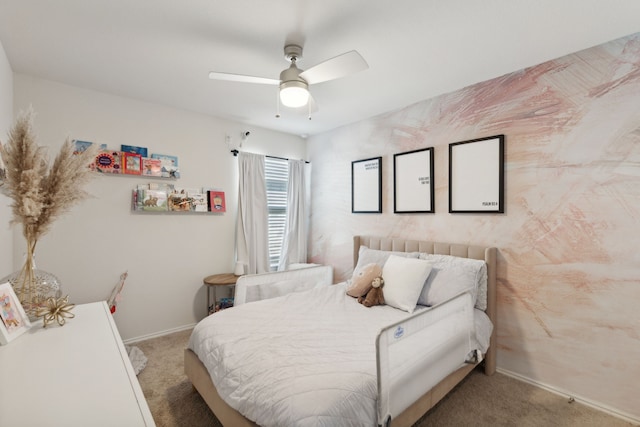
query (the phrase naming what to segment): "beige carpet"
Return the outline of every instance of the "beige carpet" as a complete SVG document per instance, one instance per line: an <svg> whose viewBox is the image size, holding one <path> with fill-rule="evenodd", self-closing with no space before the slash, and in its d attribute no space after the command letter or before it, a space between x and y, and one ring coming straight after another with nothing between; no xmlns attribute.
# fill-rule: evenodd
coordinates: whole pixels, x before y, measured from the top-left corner
<svg viewBox="0 0 640 427"><path fill-rule="evenodd" d="M490 377L475 371L417 423L413 427L442 426L518 426L615 427L633 425L575 402L570 404L567 399L498 373ZM148 358L147 365L138 378L156 423L158 427L178 427L221 426L185 376L183 370L183 352L190 334L190 330L136 343Z"/></svg>

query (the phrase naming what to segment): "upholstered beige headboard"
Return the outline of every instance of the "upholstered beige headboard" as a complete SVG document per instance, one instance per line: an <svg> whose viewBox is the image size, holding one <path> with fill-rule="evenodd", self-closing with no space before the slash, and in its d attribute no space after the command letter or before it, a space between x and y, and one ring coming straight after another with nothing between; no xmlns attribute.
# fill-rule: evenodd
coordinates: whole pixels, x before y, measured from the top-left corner
<svg viewBox="0 0 640 427"><path fill-rule="evenodd" d="M354 236L353 254L354 258L354 268L357 264L360 245L372 249L405 252L422 252L432 254L440 254L481 260L485 260L487 267L487 306L486 313L491 320L494 326L489 349L485 357L485 374L490 375L495 372L497 347L496 342L497 317L496 266L497 249L493 247L437 242L422 240L414 240L395 238L368 236Z"/></svg>

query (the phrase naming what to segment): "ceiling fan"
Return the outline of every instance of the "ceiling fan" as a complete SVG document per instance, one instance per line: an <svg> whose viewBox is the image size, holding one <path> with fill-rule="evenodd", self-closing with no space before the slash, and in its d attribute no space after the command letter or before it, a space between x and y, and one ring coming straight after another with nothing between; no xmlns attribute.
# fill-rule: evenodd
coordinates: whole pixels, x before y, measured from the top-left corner
<svg viewBox="0 0 640 427"><path fill-rule="evenodd" d="M302 57L302 46L295 44L287 44L284 48L285 58L291 63L289 67L281 72L279 79L274 79L213 71L209 73L209 79L262 84L279 85L279 98L283 105L292 108L302 107L308 104L310 111L313 101L309 92L309 85L333 80L368 69L368 64L358 52L354 50L344 53L320 63L306 70L299 69L296 64Z"/></svg>

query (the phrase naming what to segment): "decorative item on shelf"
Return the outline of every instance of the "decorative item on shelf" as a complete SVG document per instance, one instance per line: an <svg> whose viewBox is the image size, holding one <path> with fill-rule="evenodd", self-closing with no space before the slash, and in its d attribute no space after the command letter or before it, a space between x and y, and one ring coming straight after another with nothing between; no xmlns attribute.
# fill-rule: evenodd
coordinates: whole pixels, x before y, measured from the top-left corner
<svg viewBox="0 0 640 427"><path fill-rule="evenodd" d="M187 194L189 198L191 211L198 212L208 212L208 204L206 195L201 188L199 189L188 189Z"/></svg>
<svg viewBox="0 0 640 427"><path fill-rule="evenodd" d="M223 213L226 211L225 194L223 191L207 190L208 200L208 205L209 211L214 212L218 212Z"/></svg>
<svg viewBox="0 0 640 427"><path fill-rule="evenodd" d="M122 144L121 147L121 151L125 153L133 153L138 154L142 157L147 157L148 149L145 147L135 146Z"/></svg>
<svg viewBox="0 0 640 427"><path fill-rule="evenodd" d="M78 140L74 139L72 141L75 147L74 154L78 154L85 151L87 148L91 147L94 143L90 141ZM100 144L100 150L107 150L107 148L106 144Z"/></svg>
<svg viewBox="0 0 640 427"><path fill-rule="evenodd" d="M15 279L12 284L20 302L30 318L34 318L38 308L45 306L46 300L54 296L43 294L44 285L49 290L60 291L59 283L54 276L42 273L35 269L34 257L37 240L48 232L54 220L88 195L81 187L94 175L90 167L96 156L98 147L96 143L87 146L84 151L74 154L76 146L70 139L66 140L51 165L46 157L44 148L36 144L32 124L33 111L29 110L25 113L21 113L9 133L9 141L0 151L3 160L7 168L6 182L0 189L6 195L14 201L11 206L13 214L12 223L21 223L27 245L25 262L21 270L13 275Z"/></svg>
<svg viewBox="0 0 640 427"><path fill-rule="evenodd" d="M118 151L115 151L103 149L95 156L95 160L91 166L93 170L101 173L114 174L123 174L122 163L122 153Z"/></svg>
<svg viewBox="0 0 640 427"><path fill-rule="evenodd" d="M122 152L123 162L123 171L125 174L136 175L142 175L142 156L139 154L128 152Z"/></svg>
<svg viewBox="0 0 640 427"><path fill-rule="evenodd" d="M154 159L143 157L142 160L143 175L153 177L162 177L162 161L159 159Z"/></svg>
<svg viewBox="0 0 640 427"><path fill-rule="evenodd" d="M60 326L64 326L66 322L66 318L73 318L76 316L71 311L76 305L68 302L68 295L62 298L55 298L51 297L46 299L45 304L37 309L36 316L43 318L43 327L47 327L49 323L53 323L53 321L57 321Z"/></svg>
<svg viewBox="0 0 640 427"><path fill-rule="evenodd" d="M192 189L180 188L176 188L168 194L168 210L176 212L187 212L191 210L191 198L188 193L196 191Z"/></svg>
<svg viewBox="0 0 640 427"><path fill-rule="evenodd" d="M224 195L224 191L213 191L201 188L190 188L176 187L172 184L149 183L137 185L136 189L132 191L132 211L147 212L198 213L220 213L225 212L226 208Z"/></svg>
<svg viewBox="0 0 640 427"><path fill-rule="evenodd" d="M178 158L177 156L154 153L150 155L152 159L159 159L161 162L161 176L167 178L180 178L180 173L178 167Z"/></svg>

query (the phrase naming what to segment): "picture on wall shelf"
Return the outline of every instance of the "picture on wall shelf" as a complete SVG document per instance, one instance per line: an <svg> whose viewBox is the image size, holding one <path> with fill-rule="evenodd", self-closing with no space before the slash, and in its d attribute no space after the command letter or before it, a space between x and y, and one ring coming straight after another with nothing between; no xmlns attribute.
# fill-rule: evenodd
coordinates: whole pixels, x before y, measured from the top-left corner
<svg viewBox="0 0 640 427"><path fill-rule="evenodd" d="M184 188L176 188L168 194L168 211L185 212L191 210L191 202L188 194L188 190Z"/></svg>
<svg viewBox="0 0 640 427"><path fill-rule="evenodd" d="M192 189L187 192L190 201L190 205L191 211L198 212L206 212L209 210L208 207L207 195L200 189Z"/></svg>
<svg viewBox="0 0 640 427"><path fill-rule="evenodd" d="M139 154L128 152L123 152L122 155L123 156L124 172L125 174L138 175L142 174L142 156Z"/></svg>
<svg viewBox="0 0 640 427"><path fill-rule="evenodd" d="M168 210L167 206L168 204L167 200L168 196L166 191L160 190L143 190L142 207L142 211L153 211L160 212Z"/></svg>
<svg viewBox="0 0 640 427"><path fill-rule="evenodd" d="M175 190L173 184L155 183L141 184L137 185L135 190L132 193L132 209L135 211L152 211L161 212L169 210L168 207L168 195L172 194Z"/></svg>
<svg viewBox="0 0 640 427"><path fill-rule="evenodd" d="M124 152L139 154L142 157L147 157L148 155L148 150L146 147L142 147L129 145L121 145L121 151Z"/></svg>
<svg viewBox="0 0 640 427"><path fill-rule="evenodd" d="M207 193L208 205L209 211L222 213L226 212L225 192L221 191L209 190Z"/></svg>
<svg viewBox="0 0 640 427"><path fill-rule="evenodd" d="M449 144L449 213L504 213L504 134L494 136Z"/></svg>
<svg viewBox="0 0 640 427"><path fill-rule="evenodd" d="M73 142L75 146L74 154L78 154L85 151L87 148L93 144L94 143L90 141L78 140L73 140ZM101 144L100 147L101 150L107 150L107 148L106 144Z"/></svg>
<svg viewBox="0 0 640 427"><path fill-rule="evenodd" d="M73 142L75 146L74 154L77 154L85 151L88 147L92 145L93 143L89 141L77 140L73 140Z"/></svg>
<svg viewBox="0 0 640 427"><path fill-rule="evenodd" d="M352 213L382 213L382 157L376 157L367 159L352 161Z"/></svg>
<svg viewBox="0 0 640 427"><path fill-rule="evenodd" d="M394 213L434 213L434 183L433 179L434 173L434 147L426 148L402 153L394 154Z"/></svg>
<svg viewBox="0 0 640 427"><path fill-rule="evenodd" d="M161 168L162 170L162 164L160 159L155 159L142 157L142 174L147 176L158 177L162 176Z"/></svg>
<svg viewBox="0 0 640 427"><path fill-rule="evenodd" d="M97 154L94 163L91 165L92 169L102 173L120 174L122 173L121 160L121 153L117 151L103 150Z"/></svg>
<svg viewBox="0 0 640 427"><path fill-rule="evenodd" d="M24 333L32 326L10 283L6 282L0 285L0 345L4 345L8 343Z"/></svg>
<svg viewBox="0 0 640 427"><path fill-rule="evenodd" d="M180 176L178 166L178 157L176 156L154 153L151 156L152 159L159 159L161 162L161 176L168 178L179 178Z"/></svg>

